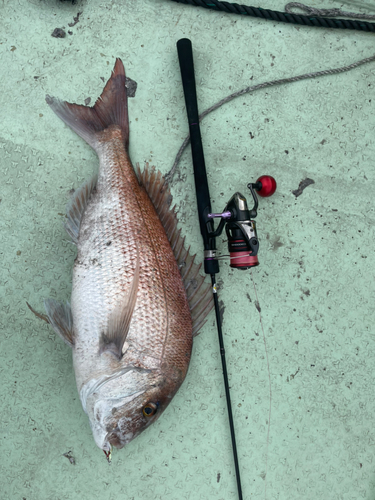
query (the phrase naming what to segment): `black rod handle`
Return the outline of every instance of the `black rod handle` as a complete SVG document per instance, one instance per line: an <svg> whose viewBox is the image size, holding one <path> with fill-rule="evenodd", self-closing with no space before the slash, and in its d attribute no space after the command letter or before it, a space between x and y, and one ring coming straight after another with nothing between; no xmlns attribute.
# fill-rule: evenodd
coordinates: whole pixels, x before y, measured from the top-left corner
<svg viewBox="0 0 375 500"><path fill-rule="evenodd" d="M196 86L194 70L193 54L191 40L184 38L177 41L177 48L179 60L182 81L185 99L189 125L189 128L199 123L199 118L197 101Z"/></svg>
<svg viewBox="0 0 375 500"><path fill-rule="evenodd" d="M189 126L191 147L194 171L195 184L200 228L204 244L204 250L215 250L215 238L208 234L214 230L214 225L212 220L208 218L208 214L211 213L211 205L201 136L197 100L192 45L190 39L180 39L177 43L177 48L187 113ZM219 272L219 268L218 261L213 258L205 258L204 265L206 274L215 274Z"/></svg>

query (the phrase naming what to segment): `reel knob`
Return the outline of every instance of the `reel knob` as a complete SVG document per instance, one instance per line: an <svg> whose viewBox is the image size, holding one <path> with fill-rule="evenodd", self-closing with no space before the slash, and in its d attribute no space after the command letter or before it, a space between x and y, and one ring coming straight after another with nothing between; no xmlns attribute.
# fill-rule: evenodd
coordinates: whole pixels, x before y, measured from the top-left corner
<svg viewBox="0 0 375 500"><path fill-rule="evenodd" d="M259 177L254 185L254 187L259 195L259 196L263 197L267 197L271 196L275 193L277 185L275 180L274 177L268 175L264 175L260 177Z"/></svg>

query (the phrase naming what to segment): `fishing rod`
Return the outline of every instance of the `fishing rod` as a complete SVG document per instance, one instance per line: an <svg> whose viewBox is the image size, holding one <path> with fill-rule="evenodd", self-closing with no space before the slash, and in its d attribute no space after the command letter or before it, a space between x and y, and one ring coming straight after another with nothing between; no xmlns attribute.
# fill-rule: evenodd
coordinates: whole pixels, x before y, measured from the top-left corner
<svg viewBox="0 0 375 500"><path fill-rule="evenodd" d="M190 39L180 39L177 43L177 48L189 126L198 212L200 229L204 245L204 267L205 273L210 275L211 279L224 381L236 477L239 500L243 498L237 449L226 362L219 303L216 282L216 275L219 271L219 263L216 254L216 237L220 235L225 227L228 240L228 248L230 256L230 267L242 270L249 269L259 264L257 255L259 247L259 243L254 219L257 215L258 201L256 192L263 197L271 196L276 191L276 180L272 177L267 175L261 176L256 182L247 184L253 199L254 207L249 211L246 199L241 193L237 192L232 196L221 214L212 212L199 121L192 47ZM214 218L219 218L220 222L216 230L213 223Z"/></svg>

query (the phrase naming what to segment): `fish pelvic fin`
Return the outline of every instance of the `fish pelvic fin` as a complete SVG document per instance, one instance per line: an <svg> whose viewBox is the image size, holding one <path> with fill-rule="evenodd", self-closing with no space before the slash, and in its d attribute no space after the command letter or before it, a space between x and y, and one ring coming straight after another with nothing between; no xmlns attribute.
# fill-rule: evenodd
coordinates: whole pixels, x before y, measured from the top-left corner
<svg viewBox="0 0 375 500"><path fill-rule="evenodd" d="M125 84L126 80L124 67L121 59L117 58L111 76L106 85L100 97L98 98L93 107L69 103L48 95L46 97L46 101L54 112L69 126L90 145L96 150L100 140L100 133L111 127L116 127L120 129L122 139L127 150L129 142L129 128L127 98L127 90Z"/></svg>
<svg viewBox="0 0 375 500"><path fill-rule="evenodd" d="M95 191L97 180L97 176L95 175L74 192L69 202L66 207L66 212L67 220L64 225L67 232L72 239L73 243L78 244L78 238L81 221L86 207L91 195Z"/></svg>
<svg viewBox="0 0 375 500"><path fill-rule="evenodd" d="M99 355L105 352L109 352L115 356L120 361L122 357L122 350L128 334L136 302L139 283L140 266L139 253L137 248L137 258L136 265L130 290L125 303L119 303L110 316L107 327L107 332L103 332L100 339Z"/></svg>
<svg viewBox="0 0 375 500"><path fill-rule="evenodd" d="M165 230L178 265L185 288L193 323L193 336L197 335L202 326L205 324L207 316L214 306L211 284L206 281L204 276L199 273L202 264L195 264L195 255L190 255L190 247L186 249L185 244L185 238L181 236L181 229L178 229L178 221L175 205L171 210L172 196L167 181L162 175L160 171L156 171L154 167L149 167L147 162L144 171L140 170L139 164L136 165L136 170L139 182L146 190L152 202Z"/></svg>

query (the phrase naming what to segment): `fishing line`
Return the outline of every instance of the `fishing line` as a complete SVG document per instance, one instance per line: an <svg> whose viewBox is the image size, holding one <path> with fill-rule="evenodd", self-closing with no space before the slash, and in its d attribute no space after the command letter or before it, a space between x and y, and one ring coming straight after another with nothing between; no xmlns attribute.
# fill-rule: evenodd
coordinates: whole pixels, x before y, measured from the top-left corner
<svg viewBox="0 0 375 500"><path fill-rule="evenodd" d="M265 350L268 374L269 384L269 405L268 426L267 430L266 451L265 477L265 500L267 496L267 483L268 461L268 457L269 441L271 420L272 398L272 387L271 380L269 359L266 338L262 319L261 310L254 278L252 270L250 270L251 278L253 285L255 294L256 302L258 306L257 308L259 315L260 322L262 333Z"/></svg>
<svg viewBox="0 0 375 500"><path fill-rule="evenodd" d="M217 0L171 0L175 2L222 12L232 14L239 14L259 18L264 20L281 22L290 24L294 24L312 27L336 29L343 29L356 30L368 32L375 32L375 23L371 23L364 21L356 21L352 19L334 19L327 17L319 17L319 15L340 16L364 19L374 19L374 17L369 15L343 12L338 9L313 9L302 4L292 2L285 7L286 12L281 12L260 8L243 5ZM311 15L304 15L296 14L291 11L290 7L298 7L308 11Z"/></svg>
<svg viewBox="0 0 375 500"><path fill-rule="evenodd" d="M273 86L297 82L306 79L337 74L349 71L369 62L375 61L375 53L374 55L342 67L319 71L270 81L247 87L234 93L233 93L222 99L212 106L208 108L199 115L199 123L209 114L235 98L245 94L254 92L254 91ZM183 153L190 140L190 135L188 135L183 142L177 154L171 169L165 176L170 184L172 180Z"/></svg>
<svg viewBox="0 0 375 500"><path fill-rule="evenodd" d="M276 190L276 182L274 178L268 175L263 175L254 183L246 184L253 198L254 206L249 210L246 199L241 193L237 192L232 196L221 213L212 213L202 142L199 123L202 118L228 101L238 96L256 89L287 82L297 81L305 78L343 72L375 59L375 55L345 67L297 76L289 79L276 80L246 88L227 97L207 110L199 116L198 111L192 47L190 39L182 39L177 42L177 47L189 127L195 186L200 229L204 246L204 267L205 273L210 275L212 288L223 373L228 415L232 444L233 457L236 475L238 498L242 500L242 490L228 378L223 337L219 302L217 292L216 275L219 271L219 263L216 250L216 237L221 235L224 229L227 235L230 264L232 268L243 270L251 269L259 264L257 255L259 247L255 218L257 214L258 202L257 194L262 197L270 197ZM269 405L266 456L266 478L268 470L268 456L272 403L272 391L269 358L266 339L257 292L253 276L251 275L256 299L255 304L260 316L260 322L265 349L268 373L270 401ZM221 219L216 229L213 222L214 218ZM267 496L267 481L264 488ZM173 168L168 177L173 176Z"/></svg>
<svg viewBox="0 0 375 500"><path fill-rule="evenodd" d="M224 255L217 257L215 237L220 235L225 225L228 238L231 267L241 269L250 269L263 340L267 365L269 388L269 400L265 470L265 500L267 495L268 458L272 408L272 389L269 358L266 338L257 291L251 268L257 265L258 242L255 223L251 218L256 216L258 203L254 190L258 191L260 196L271 196L276 189L276 182L271 176L262 176L254 183L247 184L255 202L253 210L248 210L246 200L240 192L234 194L221 214L212 214L199 122L210 113L235 98L262 88L348 71L368 62L375 61L375 55L343 67L295 76L290 78L279 79L248 87L228 96L198 115L192 48L190 40L182 39L177 42L177 46L190 133L181 146L171 170L166 176L171 181L183 152L191 137L191 146L200 228L204 244L204 267L206 274L210 273L218 334L228 414L237 484L238 498L242 500L242 489L232 410L222 330L220 310L215 277L219 270L218 258L223 259ZM299 20L310 22L297 23L317 26L374 31L375 23L359 23L359 28L353 27L355 22L340 20L325 20L332 25L316 24L321 19L298 16ZM191 0L172 0L181 3L188 3L214 9L223 5L232 12L232 8L247 8L233 4L211 0ZM214 229L213 220L216 216L221 219L218 228ZM293 3L286 7L305 8L302 4ZM342 15L339 11L335 12L330 15ZM248 12L237 12L243 14L255 15ZM288 13L284 16L296 16ZM246 247L248 252L241 251ZM270 19L266 16L256 16ZM271 11L266 13L278 14Z"/></svg>
<svg viewBox="0 0 375 500"><path fill-rule="evenodd" d="M246 198L239 192L233 194L223 211L219 213L212 213L199 121L193 58L191 41L187 39L182 39L177 42L177 47L191 140L191 147L199 222L204 245L204 272L210 275L213 295L225 390L229 423L232 443L233 457L236 473L237 488L239 500L242 500L242 489L229 386L222 329L221 309L219 303L216 282L216 275L219 271L219 263L216 253L216 237L221 235L224 229L226 233L231 267L240 270L246 270L259 265L258 258L259 241L257 235L255 218L257 214L258 202L257 194L262 197L270 197L275 191L277 186L274 178L268 175L262 175L256 182L247 184L254 202L253 208L249 210ZM220 219L218 226L214 227L213 219Z"/></svg>

